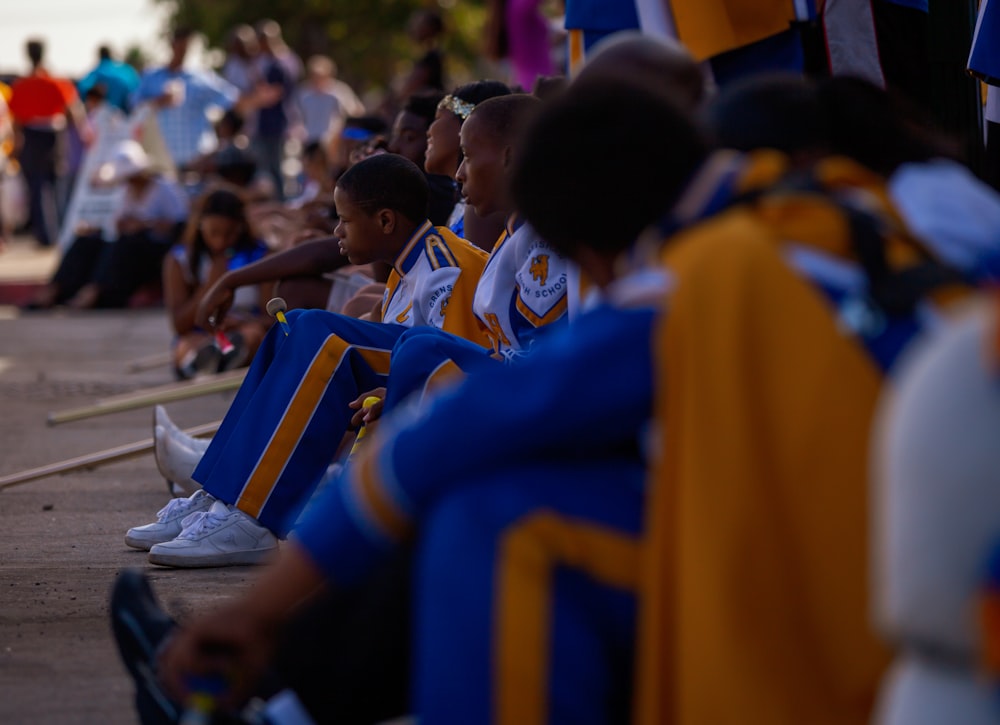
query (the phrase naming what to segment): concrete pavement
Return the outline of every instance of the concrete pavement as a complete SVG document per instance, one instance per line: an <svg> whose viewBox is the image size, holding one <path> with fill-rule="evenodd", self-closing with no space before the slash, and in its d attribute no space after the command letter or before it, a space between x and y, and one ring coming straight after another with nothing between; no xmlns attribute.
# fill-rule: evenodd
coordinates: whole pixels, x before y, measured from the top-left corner
<svg viewBox="0 0 1000 725"><path fill-rule="evenodd" d="M148 570L163 602L178 618L214 605L254 580L253 567L180 571L149 566L145 554L125 547L122 537L129 526L150 522L169 497L151 452L124 461L37 480L0 491L0 723L136 723L130 678L121 664L110 633L106 599L113 579L125 566ZM11 306L0 308L0 477L151 437L152 407L50 426L46 422L48 413L89 404L101 398L174 381L167 365L135 373L125 372L129 362L168 350L170 331L163 309L78 312L22 312ZM37 283L48 271L55 257L9 246L0 256L0 285ZM235 393L226 391L165 405L175 422L187 428L220 419Z"/></svg>

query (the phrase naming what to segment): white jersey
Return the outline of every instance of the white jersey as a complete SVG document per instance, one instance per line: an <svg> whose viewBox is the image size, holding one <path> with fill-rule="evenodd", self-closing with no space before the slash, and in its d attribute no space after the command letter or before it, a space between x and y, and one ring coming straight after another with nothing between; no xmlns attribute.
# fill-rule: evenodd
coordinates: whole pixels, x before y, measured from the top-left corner
<svg viewBox="0 0 1000 725"><path fill-rule="evenodd" d="M507 356L527 350L539 328L565 317L567 309L567 294L570 262L550 247L530 225L512 217L507 223L507 228L493 249L477 285L473 305L473 312L486 329L494 352Z"/></svg>
<svg viewBox="0 0 1000 725"><path fill-rule="evenodd" d="M446 313L449 301L456 287L469 286L470 290L481 268L485 254L443 227L434 227L429 220L416 231L394 262L384 293L382 309L382 322L412 327L425 325L447 330ZM460 317L462 311L455 309L452 317ZM463 279L463 268L467 271Z"/></svg>

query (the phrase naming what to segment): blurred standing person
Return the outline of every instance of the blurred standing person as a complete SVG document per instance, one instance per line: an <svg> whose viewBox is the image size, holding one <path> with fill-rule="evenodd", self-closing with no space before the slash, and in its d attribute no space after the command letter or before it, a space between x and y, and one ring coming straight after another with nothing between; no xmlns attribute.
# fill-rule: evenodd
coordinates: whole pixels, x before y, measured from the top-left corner
<svg viewBox="0 0 1000 725"><path fill-rule="evenodd" d="M133 97L133 106L137 108L147 102L156 110L156 116L165 145L175 166L182 167L201 154L213 150L216 141L209 110L215 107L224 111L234 107L239 97L238 89L213 71L190 70L184 67L186 57L194 32L191 28L176 28L171 35L171 56L167 65L145 72Z"/></svg>
<svg viewBox="0 0 1000 725"><path fill-rule="evenodd" d="M101 45L98 49L98 65L77 83L77 90L81 97L85 97L88 91L98 86L103 86L105 101L127 114L131 110L130 99L131 95L139 85L140 77L137 71L129 64L115 59L109 45Z"/></svg>
<svg viewBox="0 0 1000 725"><path fill-rule="evenodd" d="M66 138L65 172L60 179L57 188L57 196L59 207L69 213L72 198L78 182L79 173L84 161L86 146L76 126L71 124L67 127ZM81 93L86 116L92 135L92 141L96 141L102 131L102 119L97 118L99 113L106 113L108 121L112 124L125 123L126 114L118 108L107 102L107 86L102 83L96 83Z"/></svg>
<svg viewBox="0 0 1000 725"><path fill-rule="evenodd" d="M509 60L514 81L524 92L531 92L539 76L552 76L555 72L552 56L552 41L549 23L540 10L541 0L490 0L485 42L485 51L488 57L494 61Z"/></svg>
<svg viewBox="0 0 1000 725"><path fill-rule="evenodd" d="M303 67L301 59L285 42L280 24L272 19L263 19L256 23L255 28L260 47L263 52L268 52L281 63L293 82L297 83L301 79Z"/></svg>
<svg viewBox="0 0 1000 725"><path fill-rule="evenodd" d="M351 86L337 77L338 69L335 61L327 56L313 55L307 61L305 79L298 84L294 97L303 138L303 143L307 145L312 142L328 143L332 137L340 133L344 120L349 116L359 116L365 114L365 107Z"/></svg>
<svg viewBox="0 0 1000 725"><path fill-rule="evenodd" d="M446 64L444 51L441 45L445 30L444 19L440 13L431 9L420 9L411 14L407 27L408 36L421 48L422 54L414 62L406 74L398 82L397 86L388 96L379 109L381 114L387 118L394 118L403 100L418 92L432 90L446 90Z"/></svg>
<svg viewBox="0 0 1000 725"><path fill-rule="evenodd" d="M256 124L250 136L252 147L262 170L271 176L274 182L278 199L285 200L285 186L282 168L285 152L285 145L291 123L291 100L295 86L295 78L289 70L289 66L278 58L274 44L267 40L266 34L259 34L260 52L257 62L258 82L251 94L249 105L256 109Z"/></svg>
<svg viewBox="0 0 1000 725"><path fill-rule="evenodd" d="M45 46L40 39L30 39L25 47L31 67L29 74L13 84L9 106L16 129L15 151L28 187L30 215L33 233L39 245L50 246L57 240L61 215L57 190L61 175L65 175L66 155L65 130L68 118L74 123L84 144L89 146L92 136L80 98L73 84L69 80L53 78L43 66Z"/></svg>
<svg viewBox="0 0 1000 725"><path fill-rule="evenodd" d="M3 196L5 192L5 177L9 172L8 167L14 144L14 129L9 110L8 101L9 93L2 92L4 89L0 88L0 252L4 248L11 232L11 224L6 211L6 200Z"/></svg>
<svg viewBox="0 0 1000 725"><path fill-rule="evenodd" d="M238 89L240 96L239 108L243 117L244 132L251 136L255 127L255 114L247 101L251 96L261 77L257 66L260 49L255 29L250 24L240 24L231 29L228 36L226 50L226 59L220 72L221 76Z"/></svg>

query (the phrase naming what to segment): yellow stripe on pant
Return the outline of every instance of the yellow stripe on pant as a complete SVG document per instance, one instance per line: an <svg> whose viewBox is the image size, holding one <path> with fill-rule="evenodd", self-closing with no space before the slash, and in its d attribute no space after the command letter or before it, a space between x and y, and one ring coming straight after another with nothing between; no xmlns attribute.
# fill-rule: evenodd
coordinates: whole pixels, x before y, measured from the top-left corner
<svg viewBox="0 0 1000 725"><path fill-rule="evenodd" d="M305 374L272 438L236 502L237 507L251 516L258 517L302 436L329 383L351 350L357 351L376 373L387 375L389 370L390 351L351 345L337 336L330 336L325 342ZM331 460L333 448L336 442L331 441Z"/></svg>
<svg viewBox="0 0 1000 725"><path fill-rule="evenodd" d="M568 567L584 573L604 585L629 591L637 589L639 568L639 542L613 529L576 519L565 518L549 510L526 516L510 527L499 543L495 643L495 695L496 711L494 720L499 725L544 725L547 721L553 576L556 567Z"/></svg>

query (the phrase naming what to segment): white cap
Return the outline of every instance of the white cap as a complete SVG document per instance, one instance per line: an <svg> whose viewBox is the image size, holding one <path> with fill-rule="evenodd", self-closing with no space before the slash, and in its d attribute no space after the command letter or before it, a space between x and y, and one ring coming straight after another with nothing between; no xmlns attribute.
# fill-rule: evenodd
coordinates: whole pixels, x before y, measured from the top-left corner
<svg viewBox="0 0 1000 725"><path fill-rule="evenodd" d="M101 182L109 184L121 183L139 174L150 170L152 166L148 156L142 146L137 141L129 139L120 142L114 146L109 160L98 169L98 177Z"/></svg>

